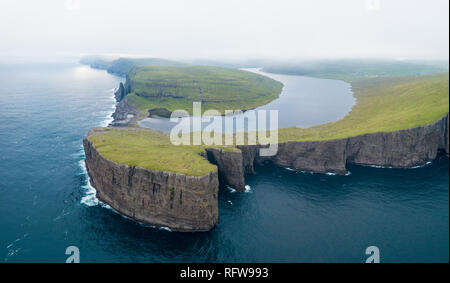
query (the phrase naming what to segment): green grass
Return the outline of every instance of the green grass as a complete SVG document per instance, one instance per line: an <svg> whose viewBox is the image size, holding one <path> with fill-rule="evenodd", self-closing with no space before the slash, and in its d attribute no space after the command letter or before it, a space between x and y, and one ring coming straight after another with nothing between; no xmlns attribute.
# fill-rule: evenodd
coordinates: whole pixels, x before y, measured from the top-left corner
<svg viewBox="0 0 450 283"><path fill-rule="evenodd" d="M296 128L280 129L279 134L279 141L307 141L328 140L344 138L368 133L383 132L390 132L429 124L435 122L449 112L449 80L448 73L441 74L407 77L362 79L352 82L353 91L357 100L356 104L348 115L339 121L304 129Z"/></svg>
<svg viewBox="0 0 450 283"><path fill-rule="evenodd" d="M146 129L114 129L106 128L104 132L89 137L89 139L95 146L102 156L119 164L126 164L130 166L136 166L152 170L168 171L193 176L203 176L218 169L212 164L199 154L205 152L203 147L199 146L175 146L171 144L168 135L164 134L160 132Z"/></svg>
<svg viewBox="0 0 450 283"><path fill-rule="evenodd" d="M277 98L281 92L283 85L279 82L264 76L241 70L227 68L204 66L184 66L180 67L158 66L134 67L128 74L128 84L131 88L130 93L126 97L128 103L143 112L153 108L165 108L170 111L179 110L185 110L192 114L192 102L197 101L202 102L202 110L215 109L223 114L225 110L248 110L264 105Z"/></svg>

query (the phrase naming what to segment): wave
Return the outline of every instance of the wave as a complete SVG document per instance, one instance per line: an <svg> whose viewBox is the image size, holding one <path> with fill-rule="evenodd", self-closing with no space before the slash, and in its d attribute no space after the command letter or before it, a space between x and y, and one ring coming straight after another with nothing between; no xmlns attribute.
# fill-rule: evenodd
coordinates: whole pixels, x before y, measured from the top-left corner
<svg viewBox="0 0 450 283"><path fill-rule="evenodd" d="M283 168L289 171L294 172L298 174L308 174L312 175L317 174L323 174L329 176L350 176L352 173L349 171L347 171L347 173L343 175L331 172L321 173L314 172L310 171L298 171L294 169L290 168Z"/></svg>
<svg viewBox="0 0 450 283"><path fill-rule="evenodd" d="M86 177L86 184L81 187L84 191L84 196L81 198L80 203L85 205L88 206L97 206L100 202L96 196L96 192L95 188L91 185L89 176L86 167L84 159L79 161L79 165L82 170L82 174Z"/></svg>
<svg viewBox="0 0 450 283"><path fill-rule="evenodd" d="M236 193L237 191L237 190L227 185L226 188L232 193Z"/></svg>
<svg viewBox="0 0 450 283"><path fill-rule="evenodd" d="M93 186L91 185L91 181L86 168L85 161L85 155L83 145L81 145L80 151L74 155L78 156L82 158L78 163L81 170L80 175L84 175L86 178L86 184L81 187L84 191L84 196L81 198L80 203L89 206L95 206L100 205L106 208L110 208L110 206L106 204L101 202L96 196L97 192ZM113 114L115 110L116 102L114 94L117 88L113 88L107 91L110 95L111 101L113 103L110 108L110 110L105 110L100 112L107 115L106 119L101 122L99 126L104 127L108 126L113 120L112 114Z"/></svg>
<svg viewBox="0 0 450 283"><path fill-rule="evenodd" d="M386 169L394 169L394 167L390 166L371 165L370 165L362 165L360 166L367 167L375 168ZM413 167L401 168L399 169L405 169L405 170L421 168L425 167L433 163L431 162L433 161L429 161L422 165L414 166Z"/></svg>
<svg viewBox="0 0 450 283"><path fill-rule="evenodd" d="M405 168L408 169L413 169L422 168L427 166L433 163L430 161L422 165L410 167L411 168Z"/></svg>

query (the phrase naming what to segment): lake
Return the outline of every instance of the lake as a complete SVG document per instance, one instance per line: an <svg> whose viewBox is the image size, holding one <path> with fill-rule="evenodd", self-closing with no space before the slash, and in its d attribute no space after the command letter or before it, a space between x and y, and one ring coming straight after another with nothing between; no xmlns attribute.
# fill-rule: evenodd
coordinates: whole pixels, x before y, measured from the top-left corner
<svg viewBox="0 0 450 283"><path fill-rule="evenodd" d="M343 81L300 76L272 74L263 72L258 68L245 68L244 70L252 72L266 76L281 82L284 84L282 91L277 99L264 106L258 107L253 110L274 110L278 111L278 122L273 128L301 127L304 128L335 121L345 117L356 102L352 92L350 84ZM169 132L178 123L172 122L168 118L156 117L149 117L138 122L140 126L162 131ZM233 115L220 121L202 122L202 129L209 124L216 123L222 131L226 133L253 130L258 129L250 125L242 123L243 127L235 124L232 130L226 130L225 123L225 119L229 119L233 123L232 119L237 119L244 120L244 115ZM196 122L200 122L201 118L185 117L190 120L191 125ZM269 115L268 113L266 127L269 128Z"/></svg>

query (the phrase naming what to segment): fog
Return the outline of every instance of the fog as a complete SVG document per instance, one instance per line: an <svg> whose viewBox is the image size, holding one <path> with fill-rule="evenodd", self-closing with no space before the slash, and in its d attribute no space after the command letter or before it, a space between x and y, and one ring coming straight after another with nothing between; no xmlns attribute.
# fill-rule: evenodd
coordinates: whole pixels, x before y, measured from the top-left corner
<svg viewBox="0 0 450 283"><path fill-rule="evenodd" d="M258 58L279 59L380 57L412 59L447 59L449 51L449 0L315 0L301 1L276 0L271 1L257 0L171 0L158 1L108 0L0 0L0 58L9 58L20 56L48 57L57 56L79 56L89 54L122 54L130 56L147 56L177 59L254 59Z"/></svg>

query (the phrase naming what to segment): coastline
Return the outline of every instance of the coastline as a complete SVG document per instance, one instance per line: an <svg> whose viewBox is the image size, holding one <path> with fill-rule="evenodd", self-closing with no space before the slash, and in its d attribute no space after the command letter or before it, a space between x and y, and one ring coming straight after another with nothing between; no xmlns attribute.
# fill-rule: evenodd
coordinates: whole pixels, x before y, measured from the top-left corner
<svg viewBox="0 0 450 283"><path fill-rule="evenodd" d="M207 221L203 222L202 213L196 213L187 225L183 217L186 207L180 207L178 212L173 212L170 204L174 199L171 192L169 177L165 177L162 182L154 182L152 175L157 174L179 175L183 180L189 177L183 174L143 169L139 183L145 182L164 187L165 192L161 196L162 201L152 207L157 208L149 214L145 208L143 214L137 217L135 209L140 206L134 201L146 194L145 188L140 188L139 197L133 196L134 203L125 204L124 194L107 196L105 192L116 186L117 191L129 191L130 183L114 184L114 178L129 179L130 166L115 163L94 161L105 159L86 138L84 142L84 146L86 153L86 165L88 173L98 194L98 199L119 213L146 225L162 227L175 231L207 231L213 228L218 222L217 201L217 193L219 181L231 190L243 192L248 190L245 184L245 174L256 174L254 165L269 162L288 170L333 175L349 175L346 164L395 168L416 168L424 166L435 159L439 150L444 150L448 155L449 149L448 127L449 119L448 113L436 122L427 125L391 132L383 132L359 135L346 138L323 141L296 141L279 143L278 153L272 157L260 157L258 153L261 146L236 146L240 150L231 152L212 147L205 150L206 159L217 166L217 172L209 177L210 183L204 185L204 192L209 200L208 205L213 211ZM116 128L133 125L139 114L123 99L117 103L113 121L108 125ZM105 182L105 170L111 163L115 166L125 166L128 170L123 170ZM124 123L118 123L118 118L126 117ZM187 187L180 186L179 195ZM192 210L202 206L192 204ZM205 183L195 179L193 184ZM119 87L115 94L116 99L123 96L117 94ZM96 152L92 155L88 156L88 152ZM169 204L170 209L163 208ZM101 185L98 180L103 180Z"/></svg>

